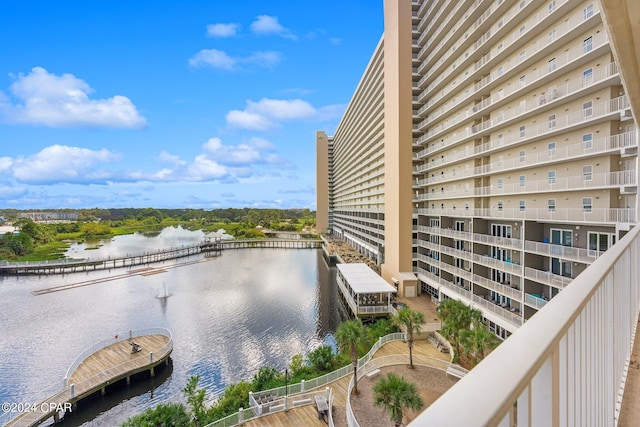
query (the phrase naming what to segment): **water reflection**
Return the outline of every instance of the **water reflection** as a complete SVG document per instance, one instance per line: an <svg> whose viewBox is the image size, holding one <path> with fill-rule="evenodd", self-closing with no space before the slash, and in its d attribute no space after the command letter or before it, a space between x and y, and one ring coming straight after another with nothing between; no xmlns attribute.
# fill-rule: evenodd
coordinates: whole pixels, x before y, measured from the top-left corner
<svg viewBox="0 0 640 427"><path fill-rule="evenodd" d="M151 391L130 397L109 409L103 409L94 422L99 425L114 425L152 405L167 400L182 400L181 391L190 375L200 374L202 386L215 393L229 382L250 378L257 369L266 364L283 370L293 354L307 352L324 343L333 344L332 333L340 319L333 269L327 268L319 250L245 249L226 252L218 258L193 257L154 265L153 274L124 275L125 269L112 270L111 274L123 275L120 279L38 296L31 294L35 290L109 276L107 271L71 274L63 276L5 277L0 283L0 401L21 401L35 399L58 390L68 367L78 354L94 342L131 329L166 327L174 337L173 372ZM91 252L91 257L114 256L197 242L203 234L178 229L162 230L158 237L122 236L113 239L94 251L86 251L79 244L69 249L81 254ZM122 399L107 394L106 401ZM166 288L169 297L160 298Z"/></svg>

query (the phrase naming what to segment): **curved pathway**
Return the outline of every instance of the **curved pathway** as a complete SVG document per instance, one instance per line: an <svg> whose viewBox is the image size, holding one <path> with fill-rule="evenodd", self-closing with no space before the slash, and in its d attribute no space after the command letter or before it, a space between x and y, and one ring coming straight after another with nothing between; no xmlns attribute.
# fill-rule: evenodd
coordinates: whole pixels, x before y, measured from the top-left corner
<svg viewBox="0 0 640 427"><path fill-rule="evenodd" d="M292 409L287 412L280 412L268 415L245 422L243 425L249 427L297 427L301 425L313 427L314 426L327 426L326 422L318 418L315 405L308 405L298 408ZM340 427L347 427L346 412L346 404L347 390L351 377L350 375L334 382L327 385L333 389L334 398L333 409L333 417L335 426ZM413 354L430 357L442 360L446 362L450 362L450 355L441 353L432 345L426 340L416 340L414 344ZM394 341L385 344L374 354L373 358L377 358L391 355L408 354L408 348L406 344L400 341ZM357 411L355 414L358 419L359 415Z"/></svg>

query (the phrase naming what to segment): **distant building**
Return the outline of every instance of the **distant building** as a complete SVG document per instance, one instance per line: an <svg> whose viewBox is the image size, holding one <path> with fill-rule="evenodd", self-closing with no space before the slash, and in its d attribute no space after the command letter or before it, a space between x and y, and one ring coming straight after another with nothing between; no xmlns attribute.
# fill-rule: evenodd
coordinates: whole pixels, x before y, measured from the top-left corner
<svg viewBox="0 0 640 427"><path fill-rule="evenodd" d="M19 218L27 218L31 219L36 222L54 222L73 221L77 221L78 217L78 213L74 212L25 212L21 213L18 213Z"/></svg>

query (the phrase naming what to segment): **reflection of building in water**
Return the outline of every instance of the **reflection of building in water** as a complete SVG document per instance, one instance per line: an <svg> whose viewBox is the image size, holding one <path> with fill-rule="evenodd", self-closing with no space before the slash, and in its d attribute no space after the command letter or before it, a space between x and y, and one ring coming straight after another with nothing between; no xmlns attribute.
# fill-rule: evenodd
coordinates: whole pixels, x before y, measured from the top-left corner
<svg viewBox="0 0 640 427"><path fill-rule="evenodd" d="M347 318L346 312L339 299L337 286L335 278L336 276L336 267L328 265L323 255L322 251L317 251L318 275L318 285L317 289L318 313L317 332L318 336L323 337L334 332L342 320Z"/></svg>

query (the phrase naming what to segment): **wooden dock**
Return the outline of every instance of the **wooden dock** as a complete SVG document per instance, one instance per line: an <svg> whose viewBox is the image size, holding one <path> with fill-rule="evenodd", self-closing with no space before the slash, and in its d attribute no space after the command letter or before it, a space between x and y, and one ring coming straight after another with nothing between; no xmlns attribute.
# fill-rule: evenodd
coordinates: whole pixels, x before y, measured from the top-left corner
<svg viewBox="0 0 640 427"><path fill-rule="evenodd" d="M170 260L204 254L209 257L221 255L224 250L237 249L263 248L274 249L317 249L322 247L322 239L294 239L268 238L262 239L223 240L212 242L207 240L196 244L169 248L112 258L86 259L70 259L35 262L12 262L0 261L0 275L35 275L66 274L78 272L85 272L147 265L164 262Z"/></svg>
<svg viewBox="0 0 640 427"><path fill-rule="evenodd" d="M121 381L125 381L129 384L133 375L145 371L149 371L150 375L154 377L156 367L163 363L167 364L173 348L173 342L169 331L160 329L145 331L129 332L122 336L118 335L109 340L94 344L81 355L70 367L66 379L66 387L59 392L37 403L27 411L8 421L5 426L35 426L52 417L57 421L66 411L71 411L77 402L97 392L106 393L106 387ZM133 343L137 344L141 350L132 353ZM7 421L0 418L3 423Z"/></svg>

